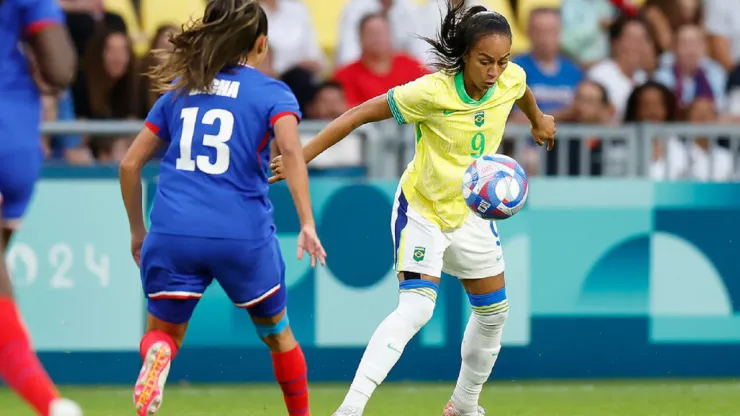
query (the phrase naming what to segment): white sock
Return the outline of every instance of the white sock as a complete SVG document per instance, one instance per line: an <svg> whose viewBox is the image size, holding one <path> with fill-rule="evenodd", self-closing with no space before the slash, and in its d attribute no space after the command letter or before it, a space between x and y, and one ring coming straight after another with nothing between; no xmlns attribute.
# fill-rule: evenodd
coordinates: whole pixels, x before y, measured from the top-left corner
<svg viewBox="0 0 740 416"><path fill-rule="evenodd" d="M478 401L483 385L489 378L501 348L502 329L508 315L508 310L494 315L480 315L472 313L465 331L461 349L462 363L458 380L451 401L461 416L478 415Z"/></svg>
<svg viewBox="0 0 740 416"><path fill-rule="evenodd" d="M381 384L400 357L405 347L412 338L431 318L436 302L429 297L415 292L402 292L399 297L399 303L397 307L379 326L374 333L364 353L349 391L341 407L350 407L357 410L361 413L377 386Z"/></svg>

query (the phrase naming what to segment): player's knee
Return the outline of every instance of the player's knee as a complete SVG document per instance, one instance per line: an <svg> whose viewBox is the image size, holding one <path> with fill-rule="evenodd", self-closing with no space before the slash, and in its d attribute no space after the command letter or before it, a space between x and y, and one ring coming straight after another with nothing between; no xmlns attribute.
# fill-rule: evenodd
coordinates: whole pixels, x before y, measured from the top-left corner
<svg viewBox="0 0 740 416"><path fill-rule="evenodd" d="M505 288L499 290L488 294L477 295L467 294L473 311L472 318L476 320L482 330L492 332L501 330L508 316L509 307L506 295Z"/></svg>
<svg viewBox="0 0 740 416"><path fill-rule="evenodd" d="M426 324L432 317L436 303L437 294L439 288L437 283L429 281L418 279L406 280L400 283L400 295L399 304L396 310L397 313L405 317L412 326L418 330Z"/></svg>
<svg viewBox="0 0 740 416"><path fill-rule="evenodd" d="M296 345L297 343L289 326L289 319L286 312L277 322L267 324L257 323L254 325L259 336L267 345L272 352L283 352L292 350Z"/></svg>

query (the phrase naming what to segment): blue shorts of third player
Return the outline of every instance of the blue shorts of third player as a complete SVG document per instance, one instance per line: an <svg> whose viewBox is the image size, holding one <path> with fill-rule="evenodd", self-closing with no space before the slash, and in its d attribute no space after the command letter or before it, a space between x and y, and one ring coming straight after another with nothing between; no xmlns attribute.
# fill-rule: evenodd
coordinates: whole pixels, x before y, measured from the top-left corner
<svg viewBox="0 0 740 416"><path fill-rule="evenodd" d="M40 149L36 148L25 150L0 154L0 204L2 208L2 217L9 229L17 226L24 214L33 195L35 184L40 175L43 159L43 155Z"/></svg>
<svg viewBox="0 0 740 416"><path fill-rule="evenodd" d="M149 233L143 245L141 255L141 274L143 289L148 298L148 312L166 322L180 324L189 321L195 306L215 277L235 306L247 309L253 317L272 317L278 315L287 305L287 289L285 285L285 265L277 239L273 237L262 244L247 240L221 239Z"/></svg>

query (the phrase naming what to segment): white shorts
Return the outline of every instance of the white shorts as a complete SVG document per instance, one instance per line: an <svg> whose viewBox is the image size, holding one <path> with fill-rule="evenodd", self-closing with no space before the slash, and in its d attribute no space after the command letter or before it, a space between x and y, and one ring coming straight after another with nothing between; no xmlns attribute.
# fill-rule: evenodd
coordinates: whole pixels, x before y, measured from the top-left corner
<svg viewBox="0 0 740 416"><path fill-rule="evenodd" d="M439 226L428 220L409 206L400 186L395 198L391 219L391 231L395 247L394 262L395 271L413 272L440 278L443 272L461 279L479 279L497 275L503 272L505 268L501 244L495 223L471 214L460 228L447 232L441 230Z"/></svg>

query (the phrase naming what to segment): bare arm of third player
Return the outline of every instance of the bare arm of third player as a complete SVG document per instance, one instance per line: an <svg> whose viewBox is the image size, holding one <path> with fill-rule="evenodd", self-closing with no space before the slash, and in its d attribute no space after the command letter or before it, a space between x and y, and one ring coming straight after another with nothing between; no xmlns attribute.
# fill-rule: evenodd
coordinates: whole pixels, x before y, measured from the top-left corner
<svg viewBox="0 0 740 416"><path fill-rule="evenodd" d="M392 118L391 110L388 104L386 95L384 94L349 110L333 121L302 149L307 164L320 154L346 137L356 129L365 124L385 120ZM527 87L524 96L516 102L517 107L528 117L532 126L532 135L539 146L546 144L549 151L554 147L555 121L552 116L544 114L540 109L531 90ZM279 156L272 160L270 167L274 176L270 178L270 184L285 179L284 160Z"/></svg>

